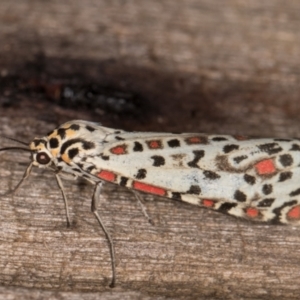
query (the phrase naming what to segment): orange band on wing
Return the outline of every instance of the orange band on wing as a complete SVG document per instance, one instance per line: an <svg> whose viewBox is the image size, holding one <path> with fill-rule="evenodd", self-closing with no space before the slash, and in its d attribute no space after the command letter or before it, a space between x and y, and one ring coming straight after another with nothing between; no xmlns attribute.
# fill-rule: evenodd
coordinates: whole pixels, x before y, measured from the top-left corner
<svg viewBox="0 0 300 300"><path fill-rule="evenodd" d="M258 209L257 209L253 207L248 207L250 208L247 208L245 212L246 212L246 214L248 217L255 218L259 216L259 212Z"/></svg>
<svg viewBox="0 0 300 300"><path fill-rule="evenodd" d="M287 217L290 219L299 219L300 217L300 206L298 206L300 205L296 206L289 210L288 214L287 212Z"/></svg>
<svg viewBox="0 0 300 300"><path fill-rule="evenodd" d="M100 178L107 181L114 182L116 179L116 174L115 174L112 172L104 170L102 170L96 175Z"/></svg>
<svg viewBox="0 0 300 300"><path fill-rule="evenodd" d="M213 207L215 203L215 201L208 199L203 199L201 204L206 207Z"/></svg>
<svg viewBox="0 0 300 300"><path fill-rule="evenodd" d="M133 187L134 189L149 193L157 195L164 196L166 195L166 190L159 187L158 187L151 185L143 183L136 181L133 182Z"/></svg>

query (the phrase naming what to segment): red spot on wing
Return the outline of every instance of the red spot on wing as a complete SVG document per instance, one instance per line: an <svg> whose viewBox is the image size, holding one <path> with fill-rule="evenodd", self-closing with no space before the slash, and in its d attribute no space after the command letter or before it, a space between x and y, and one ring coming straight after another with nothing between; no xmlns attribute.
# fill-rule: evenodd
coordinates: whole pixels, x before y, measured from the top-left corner
<svg viewBox="0 0 300 300"><path fill-rule="evenodd" d="M272 159L266 159L268 160L263 160L259 162L255 165L256 170L259 175L266 175L271 174L275 172L276 172L276 168Z"/></svg>
<svg viewBox="0 0 300 300"><path fill-rule="evenodd" d="M166 190L162 188L151 185L136 181L133 182L133 187L134 189L149 193L157 195L164 196L166 195Z"/></svg>
<svg viewBox="0 0 300 300"><path fill-rule="evenodd" d="M116 146L110 149L110 152L114 154L119 155L125 154L127 153L126 149L127 151L127 146L125 145L120 145Z"/></svg>
<svg viewBox="0 0 300 300"><path fill-rule="evenodd" d="M116 174L115 174L112 172L104 170L102 170L96 175L100 178L107 181L114 182L116 179Z"/></svg>
<svg viewBox="0 0 300 300"><path fill-rule="evenodd" d="M259 210L255 208L250 207L248 208L247 208L245 212L248 217L255 218L259 216Z"/></svg>
<svg viewBox="0 0 300 300"><path fill-rule="evenodd" d="M150 149L160 149L164 148L162 146L162 144L160 140L149 140L151 141L147 141L147 144Z"/></svg>
<svg viewBox="0 0 300 300"><path fill-rule="evenodd" d="M248 136L238 135L234 135L233 137L237 140L242 140L240 141L247 140L250 138Z"/></svg>
<svg viewBox="0 0 300 300"><path fill-rule="evenodd" d="M202 201L202 205L206 207L213 207L215 203L213 200L207 199L203 199Z"/></svg>
<svg viewBox="0 0 300 300"><path fill-rule="evenodd" d="M288 214L287 212L287 217L290 219L300 219L300 206L298 206L300 205L296 206L289 210Z"/></svg>
<svg viewBox="0 0 300 300"><path fill-rule="evenodd" d="M185 139L186 143L189 144L199 144L203 142L201 138L202 137L196 136L192 137L190 137Z"/></svg>

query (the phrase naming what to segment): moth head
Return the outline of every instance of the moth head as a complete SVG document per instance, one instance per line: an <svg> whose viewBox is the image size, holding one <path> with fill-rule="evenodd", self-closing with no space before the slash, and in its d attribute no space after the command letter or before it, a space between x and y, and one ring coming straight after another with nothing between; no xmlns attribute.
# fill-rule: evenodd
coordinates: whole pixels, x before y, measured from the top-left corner
<svg viewBox="0 0 300 300"><path fill-rule="evenodd" d="M32 155L32 161L33 165L44 168L44 167L48 167L52 162L53 157L49 151L46 146L47 144L47 140L42 138L36 138L30 143L29 147L31 151Z"/></svg>

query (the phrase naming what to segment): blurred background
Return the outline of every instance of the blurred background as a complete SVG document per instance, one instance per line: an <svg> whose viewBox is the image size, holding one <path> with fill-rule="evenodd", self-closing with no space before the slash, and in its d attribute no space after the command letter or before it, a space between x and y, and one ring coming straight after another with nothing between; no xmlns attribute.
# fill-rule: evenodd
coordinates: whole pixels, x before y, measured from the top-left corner
<svg viewBox="0 0 300 300"><path fill-rule="evenodd" d="M108 126L134 130L192 131L253 134L285 136L297 134L299 107L298 102L299 92L300 22L298 1L236 0L225 1L215 0L188 0L176 2L168 0L148 1L144 0L82 1L18 1L0 0L0 7L0 105L2 113L11 117L20 113L25 117L28 108L31 118L42 119L57 125L71 118L76 118L100 121Z"/></svg>

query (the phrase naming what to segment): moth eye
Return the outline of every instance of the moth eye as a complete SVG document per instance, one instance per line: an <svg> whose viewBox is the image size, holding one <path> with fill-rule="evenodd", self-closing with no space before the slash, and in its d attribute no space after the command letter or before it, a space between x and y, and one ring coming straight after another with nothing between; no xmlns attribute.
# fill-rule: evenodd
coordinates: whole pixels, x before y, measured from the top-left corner
<svg viewBox="0 0 300 300"><path fill-rule="evenodd" d="M51 159L50 159L49 155L44 152L41 152L36 155L36 160L39 164L43 164L44 165L49 163Z"/></svg>

